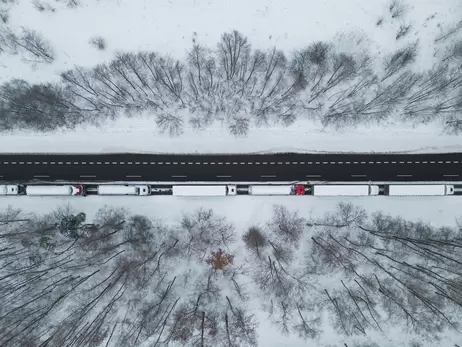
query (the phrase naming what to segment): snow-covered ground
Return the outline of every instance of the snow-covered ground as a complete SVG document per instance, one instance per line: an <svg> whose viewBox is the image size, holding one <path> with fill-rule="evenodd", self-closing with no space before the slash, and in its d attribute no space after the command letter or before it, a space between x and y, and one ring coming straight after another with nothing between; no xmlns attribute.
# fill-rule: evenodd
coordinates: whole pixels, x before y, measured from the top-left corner
<svg viewBox="0 0 462 347"><path fill-rule="evenodd" d="M334 211L337 204L341 201L349 201L358 206L365 208L368 213L379 211L396 216L401 216L407 220L428 222L437 227L444 226L455 226L456 218L460 217L460 206L462 202L462 197L428 197L424 198L410 197L403 198L393 197L359 197L346 199L332 198L262 197L249 196L204 198L183 198L168 196L146 197L108 197L89 196L85 198L22 197L17 199L0 199L0 211L11 205L17 208L21 208L25 212L34 212L38 214L46 214L63 205L70 204L76 212L85 212L90 221L97 210L105 206L122 207L128 210L130 214L138 214L161 220L168 224L175 224L181 221L183 213L191 213L201 207L207 209L211 208L218 215L224 216L234 225L239 238L250 225L262 225L271 219L274 204L280 204L285 206L292 211L299 210L301 216L309 219L323 216L324 212ZM287 336L279 333L277 329L268 321L267 314L261 311L255 311L259 321L258 335L259 339L259 346L272 347L302 347L307 346L307 342L293 335ZM394 335L384 336L380 334L373 334L369 337L382 347L400 346L407 347L403 342L407 339L401 335ZM334 343L342 345L340 338L333 330L329 335L329 329L325 328L326 333L319 342L323 344ZM261 302L257 300L251 303L252 308L259 310ZM447 338L456 341L456 336L449 332Z"/></svg>
<svg viewBox="0 0 462 347"><path fill-rule="evenodd" d="M57 132L52 134L24 133L2 134L0 138L0 148L3 153L118 153L125 152L148 153L242 153L301 152L315 153L320 152L375 152L422 153L460 152L462 148L462 138L458 136L439 135L438 126L423 126L412 129L403 129L402 125L393 126L386 129L380 126L362 127L342 133L332 130L322 130L309 121L300 121L287 128L277 127L252 129L249 136L245 138L237 138L229 134L226 128L218 126L199 132L188 129L182 136L171 138L165 134L159 134L156 128L155 119L143 118L122 118L107 126L95 127L90 126L67 132Z"/></svg>
<svg viewBox="0 0 462 347"><path fill-rule="evenodd" d="M293 51L319 40L333 40L339 34L365 36L366 45L377 60L407 43L418 40L420 52L413 68L417 70L428 70L434 63L443 48L434 43L435 38L461 18L462 4L457 0L405 0L405 13L399 18L390 18L390 0L363 1L359 0L291 0L282 2L266 0L244 1L175 0L163 1L136 0L101 1L81 0L77 8L67 8L62 1L39 0L46 10L39 12L32 1L22 0L10 6L8 26L14 31L20 31L22 26L36 30L49 40L55 54L55 61L48 65L44 64L33 67L18 56L2 55L0 63L0 84L16 77L34 83L59 81L59 73L77 66L90 67L110 61L119 52L155 51L183 61L194 41L211 48L216 47L222 33L236 29L246 35L254 48L266 49L276 46L290 56ZM159 134L154 117L139 117L130 118L123 117L113 123L95 127L78 128L74 131L38 134L16 132L0 136L1 152L150 152L185 153L189 152L218 153L239 152L243 153L288 151L305 152L350 152L459 152L462 141L459 137L441 135L441 124L432 123L415 128L401 123L367 127L363 126L343 132L328 130L310 120L299 120L289 127L251 128L247 138L234 138L222 124L215 124L203 132L196 133L187 126L184 134L177 138ZM94 36L100 36L107 40L107 48L100 52L88 43ZM396 32L401 24L412 25L412 34L397 41ZM376 24L382 18L381 26Z"/></svg>

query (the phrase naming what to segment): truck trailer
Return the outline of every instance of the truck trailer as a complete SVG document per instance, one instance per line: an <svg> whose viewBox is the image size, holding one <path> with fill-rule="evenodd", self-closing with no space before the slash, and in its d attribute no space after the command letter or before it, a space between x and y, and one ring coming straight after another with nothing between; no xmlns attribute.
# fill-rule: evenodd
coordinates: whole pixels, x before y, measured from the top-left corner
<svg viewBox="0 0 462 347"><path fill-rule="evenodd" d="M248 191L250 196L251 195L291 195L295 194L295 189L293 185L250 185Z"/></svg>
<svg viewBox="0 0 462 347"><path fill-rule="evenodd" d="M394 185L385 185L385 195L394 196L435 196L454 195L454 185L437 184L413 185L398 184Z"/></svg>
<svg viewBox="0 0 462 347"><path fill-rule="evenodd" d="M228 195L233 196L237 194L236 185L176 185L172 187L172 195L177 196L224 196Z"/></svg>
<svg viewBox="0 0 462 347"><path fill-rule="evenodd" d="M313 185L312 191L312 195L317 196L362 196L379 195L379 185Z"/></svg>
<svg viewBox="0 0 462 347"><path fill-rule="evenodd" d="M145 196L150 195L151 191L149 185L98 185L97 190L99 195L136 195Z"/></svg>
<svg viewBox="0 0 462 347"><path fill-rule="evenodd" d="M82 195L83 191L83 187L80 185L27 185L25 191L27 196L65 196L78 195Z"/></svg>

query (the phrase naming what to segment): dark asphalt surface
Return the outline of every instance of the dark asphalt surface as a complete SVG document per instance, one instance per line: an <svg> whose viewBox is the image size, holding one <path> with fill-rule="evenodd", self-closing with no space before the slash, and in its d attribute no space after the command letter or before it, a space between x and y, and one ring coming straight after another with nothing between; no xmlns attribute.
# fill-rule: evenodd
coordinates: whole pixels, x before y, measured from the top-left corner
<svg viewBox="0 0 462 347"><path fill-rule="evenodd" d="M405 154L401 155L381 154L298 154L289 153L270 155L160 155L138 154L42 154L0 155L0 180L6 182L19 182L35 180L53 181L57 180L82 181L227 181L370 181L458 181L462 174L462 153L436 154Z"/></svg>

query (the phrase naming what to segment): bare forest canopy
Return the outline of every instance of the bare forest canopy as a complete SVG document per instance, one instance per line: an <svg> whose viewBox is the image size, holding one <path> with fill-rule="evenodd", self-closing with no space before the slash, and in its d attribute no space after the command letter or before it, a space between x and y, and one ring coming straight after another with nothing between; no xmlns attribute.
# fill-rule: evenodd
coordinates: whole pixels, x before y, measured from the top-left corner
<svg viewBox="0 0 462 347"><path fill-rule="evenodd" d="M92 220L66 206L46 215L31 214L11 207L0 212L0 343L1 347L76 346L82 347L205 346L258 346L256 310L262 310L277 330L305 339L307 344L315 343L326 330L325 317L339 337L339 345L330 347L388 347L382 341L400 336L389 331L401 331L406 346L458 346L447 341L447 336L460 334L462 295L462 230L458 227L436 227L377 212L369 215L360 207L341 202L335 210L313 219L307 219L298 212L277 204L269 221L240 230L224 217L216 215L212 210L200 209L182 216L178 223L169 225L119 208L103 207ZM381 335L385 340L365 342L371 335Z"/></svg>
<svg viewBox="0 0 462 347"><path fill-rule="evenodd" d="M236 31L224 33L214 49L195 43L182 62L156 52L119 53L111 62L91 68L78 67L61 73L61 83L30 84L23 80L12 80L0 86L0 131L23 129L44 132L60 129L72 129L81 124L95 124L124 115L150 114L159 131L174 136L181 135L186 126L200 131L217 122L224 125L234 136L246 136L252 126L291 125L298 119L310 119L335 129L351 128L360 124L381 124L391 120L405 123L409 126L437 121L443 132L450 134L462 134L462 40L460 36L462 24L435 39L435 44L441 45L438 63L427 71L419 72L414 66L419 53L419 42L401 42L395 51L379 59L364 48L364 38L344 35L330 42L314 42L288 55L275 48L267 50L253 49L245 36ZM3 28L0 32L0 53L22 54L35 64L52 63L54 56L52 48L36 31L23 29L23 33L15 33ZM106 43L102 37L91 39L91 45L104 50ZM403 28L401 35L406 35L409 29Z"/></svg>

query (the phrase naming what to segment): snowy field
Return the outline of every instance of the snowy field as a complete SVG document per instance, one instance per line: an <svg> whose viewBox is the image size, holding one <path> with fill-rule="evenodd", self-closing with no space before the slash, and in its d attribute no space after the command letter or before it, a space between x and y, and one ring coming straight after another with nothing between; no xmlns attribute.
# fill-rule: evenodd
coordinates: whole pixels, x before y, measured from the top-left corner
<svg viewBox="0 0 462 347"><path fill-rule="evenodd" d="M336 198L312 198L308 199L289 197L259 197L247 196L215 198L183 198L164 196L143 198L137 197L113 197L109 198L94 196L79 199L34 197L23 197L16 203L14 199L0 199L0 211L10 206L20 208L25 212L33 212L39 214L46 214L61 206L68 204L77 212L85 212L90 221L98 209L108 206L127 209L130 214L140 214L159 220L167 224L175 224L180 222L183 215L192 213L199 208L212 209L216 215L225 216L229 222L233 223L239 240L250 225L263 226L271 219L274 204L284 205L291 211L299 211L301 216L311 220L321 217L325 212L334 211L338 202L347 201L364 208L369 213L380 211L395 216L401 216L407 220L427 222L436 227L446 226L453 227L460 216L460 207L462 197L393 198L389 197L340 199ZM305 347L309 341L305 341L292 334L288 336L279 333L278 329L270 323L265 312L261 311L262 300L252 298L250 304L252 311L258 319L259 325L257 330L259 346L270 347ZM346 339L340 336L325 323L325 333L317 340L316 345L329 346L343 346L343 342L362 341L373 341L381 347L408 347L409 339L397 326L386 335L371 331L366 339L359 337ZM438 343L431 341L419 346L426 347L436 346L451 347L459 340L456 333L448 332L443 340ZM240 257L235 263L245 261Z"/></svg>
<svg viewBox="0 0 462 347"><path fill-rule="evenodd" d="M289 152L309 153L336 152L353 152L436 153L460 152L462 148L462 137L456 136L442 135L430 126L422 126L411 130L403 129L401 124L385 129L379 126L362 127L342 133L332 130L323 130L309 121L301 121L287 128L276 127L252 129L250 135L245 138L237 138L231 135L222 127L216 127L199 132L189 130L182 136L172 138L165 134L159 134L154 120L135 118L122 118L107 126L95 127L90 126L67 132L58 132L53 134L25 133L4 134L0 135L0 148L3 153L113 153L266 153Z"/></svg>
<svg viewBox="0 0 462 347"><path fill-rule="evenodd" d="M104 1L81 0L76 8L65 7L66 1L21 1L9 6L8 27L17 33L23 27L34 29L50 42L55 57L53 63L33 66L16 55L3 54L0 59L0 84L16 77L32 83L58 82L60 73L78 66L90 68L102 63L108 63L120 52L154 51L183 61L194 42L214 49L223 33L237 30L247 37L253 48L266 50L275 46L283 51L289 59L294 51L319 40L330 41L338 39L340 34L362 37L362 43L378 62L384 57L411 42L418 41L419 53L411 69L417 72L429 70L442 57L445 47L434 40L462 18L462 4L457 0L406 0L402 16L390 19L389 0L363 1L359 0L327 1L308 0L270 1L214 1L198 0L190 1L174 0L166 1L132 0ZM181 136L174 138L160 133L154 116L138 114L130 118L124 116L113 122L108 121L98 127L86 126L67 132L34 133L17 131L3 133L0 139L1 152L81 152L212 153L242 153L287 151L302 152L458 152L462 143L459 136L443 135L441 122L437 121L418 126L390 120L378 126L359 126L341 131L323 127L319 122L298 117L298 121L286 128L279 124L259 128L251 124L247 137L237 138L229 134L226 125L216 122L204 130L197 132L186 126ZM102 36L108 44L105 50L96 50L88 41L95 36ZM412 32L398 41L394 37L400 25L411 25ZM355 47L341 47L348 51Z"/></svg>

